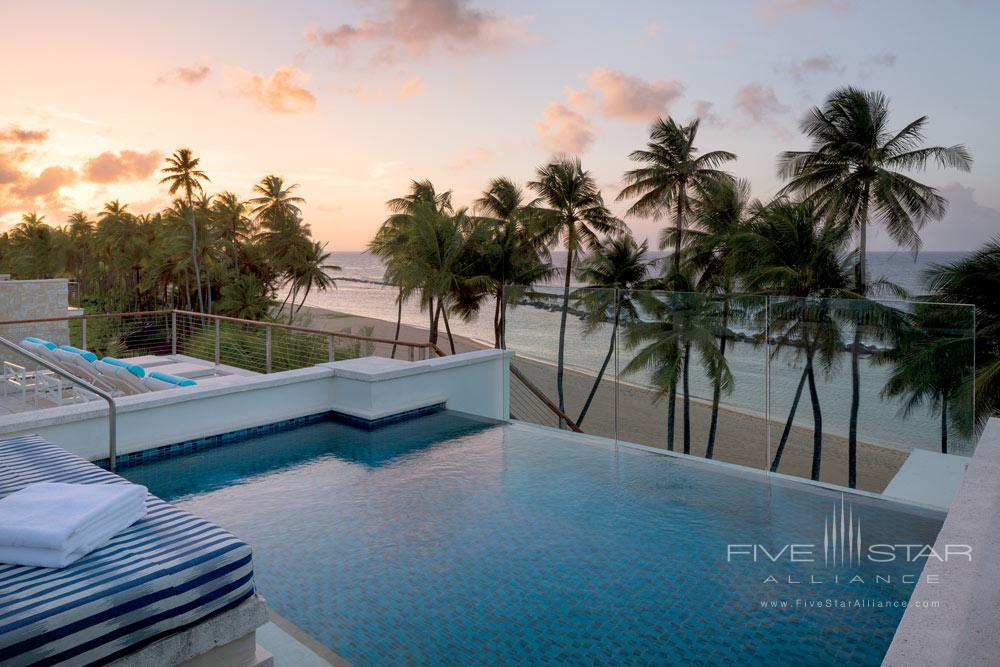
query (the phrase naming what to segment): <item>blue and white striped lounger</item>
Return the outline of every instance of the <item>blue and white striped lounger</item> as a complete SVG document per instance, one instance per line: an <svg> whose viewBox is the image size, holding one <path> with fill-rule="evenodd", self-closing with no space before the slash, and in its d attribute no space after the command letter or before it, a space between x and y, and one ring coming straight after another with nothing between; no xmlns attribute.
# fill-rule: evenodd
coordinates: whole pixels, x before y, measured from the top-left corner
<svg viewBox="0 0 1000 667"><path fill-rule="evenodd" d="M99 664L109 662L165 636L184 630L214 615L239 605L255 593L250 546L220 528L150 495L147 499L148 517L113 538L111 542L62 570L0 564L0 665ZM0 498L34 482L121 483L125 480L34 435L0 440Z"/></svg>

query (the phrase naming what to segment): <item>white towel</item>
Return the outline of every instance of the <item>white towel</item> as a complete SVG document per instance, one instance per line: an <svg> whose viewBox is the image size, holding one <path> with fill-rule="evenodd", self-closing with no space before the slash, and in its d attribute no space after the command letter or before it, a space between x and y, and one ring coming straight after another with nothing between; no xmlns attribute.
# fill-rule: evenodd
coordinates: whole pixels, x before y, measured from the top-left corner
<svg viewBox="0 0 1000 667"><path fill-rule="evenodd" d="M82 557L146 515L146 487L130 484L85 484L39 483L27 487L0 500L0 562L5 563L51 567L63 567Z"/></svg>

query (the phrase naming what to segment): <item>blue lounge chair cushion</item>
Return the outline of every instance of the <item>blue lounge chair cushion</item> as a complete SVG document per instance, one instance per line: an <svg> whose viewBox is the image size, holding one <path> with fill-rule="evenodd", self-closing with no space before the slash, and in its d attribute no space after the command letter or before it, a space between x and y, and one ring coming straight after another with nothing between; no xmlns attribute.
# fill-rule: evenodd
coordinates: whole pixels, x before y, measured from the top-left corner
<svg viewBox="0 0 1000 667"><path fill-rule="evenodd" d="M137 377L142 379L145 375L145 369L142 367L124 360L108 356L106 356L101 360L105 363L123 368Z"/></svg>
<svg viewBox="0 0 1000 667"><path fill-rule="evenodd" d="M195 380L158 372L151 372L150 377L161 381L176 385L180 387L193 386L198 385Z"/></svg>
<svg viewBox="0 0 1000 667"><path fill-rule="evenodd" d="M97 356L92 352L68 345L63 345L59 347L64 351L80 355L89 362L93 362L97 360Z"/></svg>
<svg viewBox="0 0 1000 667"><path fill-rule="evenodd" d="M50 350L54 350L57 349L57 345L49 341L48 341L34 337L25 337L22 342L26 341L31 343L38 344L42 345Z"/></svg>

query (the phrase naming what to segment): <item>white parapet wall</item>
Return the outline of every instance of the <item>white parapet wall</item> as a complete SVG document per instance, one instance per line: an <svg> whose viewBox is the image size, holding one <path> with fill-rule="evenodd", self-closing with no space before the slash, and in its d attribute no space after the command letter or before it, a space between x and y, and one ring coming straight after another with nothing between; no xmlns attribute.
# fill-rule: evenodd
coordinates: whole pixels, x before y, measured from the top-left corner
<svg viewBox="0 0 1000 667"><path fill-rule="evenodd" d="M491 419L506 419L508 415L507 369L510 355L493 349L416 362L394 361L373 357L323 364L308 368L265 375L216 378L202 386L186 387L117 399L117 451L119 455L329 411L339 412L364 420L374 420L426 406L444 404L445 408ZM107 405L101 400L0 417L0 437L34 433L91 461L108 457Z"/></svg>

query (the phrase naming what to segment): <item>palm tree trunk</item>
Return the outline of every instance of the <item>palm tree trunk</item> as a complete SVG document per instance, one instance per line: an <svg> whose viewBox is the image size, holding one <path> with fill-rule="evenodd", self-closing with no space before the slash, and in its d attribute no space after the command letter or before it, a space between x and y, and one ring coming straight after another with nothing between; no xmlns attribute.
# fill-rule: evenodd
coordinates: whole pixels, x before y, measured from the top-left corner
<svg viewBox="0 0 1000 667"><path fill-rule="evenodd" d="M441 309L441 301L437 300L436 304L432 296L431 303L431 307L433 311L433 316L431 321L430 342L436 345L438 341L438 331Z"/></svg>
<svg viewBox="0 0 1000 667"><path fill-rule="evenodd" d="M190 218L190 223L192 234L192 259L196 283L199 312L205 312L201 286L200 266L198 257L197 230L192 199L189 191L188 196L188 203Z"/></svg>
<svg viewBox="0 0 1000 667"><path fill-rule="evenodd" d="M712 412L708 440L706 450L705 458L709 459L713 458L717 429L719 407L721 396L721 384L717 376L713 380L713 395ZM723 308L722 325L722 334L720 337L720 355L724 363L726 350L728 326L728 302L724 302Z"/></svg>
<svg viewBox="0 0 1000 667"><path fill-rule="evenodd" d="M557 382L558 406L561 413L565 413L564 376L565 346L565 338L568 309L573 253L573 243L572 234L568 239L567 260L565 274L563 298L563 304L561 312L557 360ZM565 427L564 419L560 417L560 428Z"/></svg>
<svg viewBox="0 0 1000 667"><path fill-rule="evenodd" d="M403 301L402 297L404 292L400 286L397 298L397 320L395 330L394 341L391 353L391 358L394 358L397 350L397 342L399 339L401 328L401 322Z"/></svg>
<svg viewBox="0 0 1000 667"><path fill-rule="evenodd" d="M685 454L690 454L691 437L690 436L690 400L689 375L691 348L690 342L686 342L684 346L683 381L683 450Z"/></svg>
<svg viewBox="0 0 1000 667"><path fill-rule="evenodd" d="M807 351L808 356L806 370L813 410L814 428L813 458L812 462L811 479L814 481L818 481L820 477L820 473L822 449L822 417L812 360L812 351Z"/></svg>
<svg viewBox="0 0 1000 667"><path fill-rule="evenodd" d="M803 369L793 400L785 426L774 457L770 466L770 472L777 472L790 432L800 399L808 374L807 370Z"/></svg>
<svg viewBox="0 0 1000 667"><path fill-rule="evenodd" d="M941 422L941 451L944 455L948 453L948 399L947 395L942 395Z"/></svg>
<svg viewBox="0 0 1000 667"><path fill-rule="evenodd" d="M860 401L860 362L861 326L860 321L856 326L851 351L852 391L849 424L848 451L848 488L856 488L857 466L857 436ZM859 229L859 253L856 269L856 290L861 297L865 299L867 284L866 239L868 206L870 191L867 184L863 193L862 208Z"/></svg>
<svg viewBox="0 0 1000 667"><path fill-rule="evenodd" d="M441 310L444 326L449 339L450 350L452 355L456 355L456 350L452 333L450 327L446 308L442 308Z"/></svg>
<svg viewBox="0 0 1000 667"><path fill-rule="evenodd" d="M673 261L674 273L680 273L680 255L682 246L684 194L686 190L685 182L681 182L678 186L676 214L676 233L674 247Z"/></svg>
<svg viewBox="0 0 1000 667"><path fill-rule="evenodd" d="M621 306L620 308L620 301L616 301L616 305L610 342L608 350L584 405L576 422L578 427L581 425L598 390L600 383L614 352L618 326L619 328Z"/></svg>
<svg viewBox="0 0 1000 667"><path fill-rule="evenodd" d="M494 318L493 326L494 324L495 349L501 349L501 330L500 326L501 322L501 310L503 294L502 287L497 289L495 296L496 301L495 305Z"/></svg>
<svg viewBox="0 0 1000 667"><path fill-rule="evenodd" d="M860 403L860 359L861 337L861 325L857 324L855 330L851 351L851 368L852 388L850 414L848 448L848 488L856 488L857 464L857 441L858 419Z"/></svg>
<svg viewBox="0 0 1000 667"><path fill-rule="evenodd" d="M507 308L507 303L505 299L501 306L500 325L501 349L506 349L506 326L507 320L506 316Z"/></svg>
<svg viewBox="0 0 1000 667"><path fill-rule="evenodd" d="M676 378L672 378L670 384L668 401L667 430L667 447L668 451L674 451L675 429L676 395L676 391L677 385Z"/></svg>

